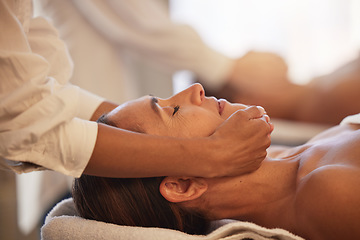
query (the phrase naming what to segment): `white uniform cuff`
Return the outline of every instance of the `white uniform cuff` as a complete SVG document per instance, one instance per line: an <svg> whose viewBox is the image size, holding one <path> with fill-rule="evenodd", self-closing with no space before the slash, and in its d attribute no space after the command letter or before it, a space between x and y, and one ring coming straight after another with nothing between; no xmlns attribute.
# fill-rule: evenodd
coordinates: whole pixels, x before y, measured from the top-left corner
<svg viewBox="0 0 360 240"><path fill-rule="evenodd" d="M69 163L69 167L65 165L64 174L76 177L80 177L87 165L93 152L97 138L98 126L96 122L88 121L83 120L75 118L69 126L67 130L68 131L67 135L72 137L71 138L69 143L71 152L69 156L72 156Z"/></svg>
<svg viewBox="0 0 360 240"><path fill-rule="evenodd" d="M78 111L77 116L78 117L82 119L89 120L95 111L98 107L105 99L83 89L79 89L79 107Z"/></svg>
<svg viewBox="0 0 360 240"><path fill-rule="evenodd" d="M4 158L0 158L1 163L0 166L4 165L18 173L24 173L39 170L50 169L74 177L80 177L87 165L89 161L96 143L98 128L97 122L95 122L74 118L68 123L57 128L50 132L36 143L32 145L31 149L17 155ZM11 162L5 159L11 159Z"/></svg>

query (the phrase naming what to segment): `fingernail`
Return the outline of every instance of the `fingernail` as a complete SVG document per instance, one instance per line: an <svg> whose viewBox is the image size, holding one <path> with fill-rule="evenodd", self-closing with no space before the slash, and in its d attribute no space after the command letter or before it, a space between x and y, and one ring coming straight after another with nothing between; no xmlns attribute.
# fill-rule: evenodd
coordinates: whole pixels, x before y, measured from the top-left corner
<svg viewBox="0 0 360 240"><path fill-rule="evenodd" d="M260 111L262 115L266 113L265 109L263 107L259 106L256 107L260 110Z"/></svg>
<svg viewBox="0 0 360 240"><path fill-rule="evenodd" d="M267 122L268 124L270 121L270 117L266 114L264 114L265 119Z"/></svg>
<svg viewBox="0 0 360 240"><path fill-rule="evenodd" d="M274 124L270 122L268 123L270 127L270 133L272 133L274 129Z"/></svg>

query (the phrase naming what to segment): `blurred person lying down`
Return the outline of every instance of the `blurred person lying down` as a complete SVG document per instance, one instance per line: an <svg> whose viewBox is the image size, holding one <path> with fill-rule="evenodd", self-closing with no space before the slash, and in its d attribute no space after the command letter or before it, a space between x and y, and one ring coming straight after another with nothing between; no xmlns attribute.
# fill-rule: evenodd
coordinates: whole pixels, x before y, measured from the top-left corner
<svg viewBox="0 0 360 240"><path fill-rule="evenodd" d="M330 129L318 135L305 144L297 147L270 147L268 155L257 171L240 176L217 178L201 178L182 176L167 176L155 178L123 179L107 178L84 175L74 181L73 196L77 210L82 217L121 225L170 228L192 234L205 234L211 220L232 219L252 222L265 227L285 229L306 239L351 239L355 236L360 236L360 147L360 125L352 124L343 124ZM150 134L194 138L210 135L217 127L237 110L247 108L244 104L232 104L225 100L212 97L206 97L203 87L198 83L167 99L162 99L150 96L127 102L100 118L99 122L145 134Z"/></svg>

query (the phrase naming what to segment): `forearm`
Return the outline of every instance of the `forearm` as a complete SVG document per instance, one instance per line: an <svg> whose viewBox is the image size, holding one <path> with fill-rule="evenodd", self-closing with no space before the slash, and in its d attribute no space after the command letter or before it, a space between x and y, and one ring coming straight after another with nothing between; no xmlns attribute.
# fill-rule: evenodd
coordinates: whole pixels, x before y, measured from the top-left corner
<svg viewBox="0 0 360 240"><path fill-rule="evenodd" d="M308 121L337 125L343 118L349 115L355 114L360 112L360 94L359 96L360 82L359 75L355 74L351 76L341 76L333 82L333 76L330 75L316 81L308 86L303 98L303 104L299 105L299 109L297 113L297 120ZM322 81L318 83L317 81Z"/></svg>
<svg viewBox="0 0 360 240"><path fill-rule="evenodd" d="M165 176L173 175L174 176L184 175L189 176L202 176L206 177L214 176L216 166L206 165L204 160L209 156L208 151L201 151L212 143L205 139L201 141L186 139L178 139L166 137L160 137L130 132L105 125L99 123L98 135L93 153L87 166L84 172L85 174L112 177L142 177Z"/></svg>
<svg viewBox="0 0 360 240"><path fill-rule="evenodd" d="M262 117L263 112L254 106L245 110L238 111L216 130L214 134L207 138L181 139L155 136L131 132L98 123L98 134L92 155L84 172L85 174L111 177L142 177L165 176L186 176L219 177L243 174L256 170L264 159L266 155L266 150L270 144L269 136L271 128Z"/></svg>
<svg viewBox="0 0 360 240"><path fill-rule="evenodd" d="M354 60L337 69L333 72L327 75L321 76L313 79L310 83L306 85L307 89L308 89L305 94L304 103L298 111L298 118L301 120L332 124L338 124L345 117L360 112L360 97L359 93L360 87L360 57Z"/></svg>
<svg viewBox="0 0 360 240"><path fill-rule="evenodd" d="M254 96L250 98L252 100L248 100L245 96L242 102L249 104L253 104L258 105L264 107L271 118L280 118L294 120L299 120L303 116L298 112L303 109L304 104L307 105L312 102L309 97L313 95L306 86L289 83L287 83L280 86L275 86L270 89L266 89L258 91L256 90L257 88L253 90Z"/></svg>

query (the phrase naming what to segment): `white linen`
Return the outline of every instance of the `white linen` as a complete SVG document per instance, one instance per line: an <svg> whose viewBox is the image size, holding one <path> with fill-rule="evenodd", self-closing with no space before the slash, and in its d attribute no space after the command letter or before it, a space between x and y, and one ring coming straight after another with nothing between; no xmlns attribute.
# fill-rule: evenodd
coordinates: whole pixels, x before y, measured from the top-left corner
<svg viewBox="0 0 360 240"><path fill-rule="evenodd" d="M72 176L79 177L89 161L97 137L97 124L76 118L78 116L89 117L104 99L90 94L68 83L72 73L72 64L66 48L63 43L58 37L57 31L45 20L41 18L31 19L31 1L12 1L0 0L0 79L0 159L1 165L10 167L18 173L47 168Z"/></svg>
<svg viewBox="0 0 360 240"><path fill-rule="evenodd" d="M191 235L178 231L160 228L150 228L123 226L117 225L91 220L83 219L77 215L74 204L71 198L63 201L57 204L47 217L44 225L41 230L41 240L85 240L89 239L106 240L116 239L131 240L135 239L144 240L166 240L170 239L177 240L218 240L222 239L231 240L251 239L258 240L268 240L272 239L285 240L302 240L304 239L282 229L268 229L249 222L243 222L228 220L217 221L212 224L212 232L206 235Z"/></svg>

